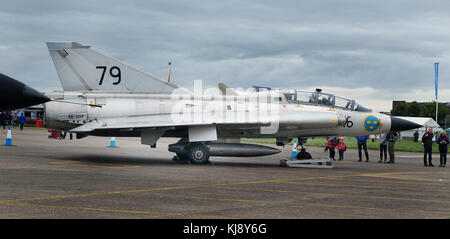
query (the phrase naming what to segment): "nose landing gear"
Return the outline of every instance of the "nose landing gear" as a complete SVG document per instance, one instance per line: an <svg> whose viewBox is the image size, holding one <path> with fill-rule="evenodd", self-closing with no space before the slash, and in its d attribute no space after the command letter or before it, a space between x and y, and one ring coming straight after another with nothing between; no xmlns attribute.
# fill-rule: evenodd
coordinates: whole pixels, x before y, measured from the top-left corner
<svg viewBox="0 0 450 239"><path fill-rule="evenodd" d="M329 158L320 158L312 159L311 154L309 154L303 146L307 139L305 138L300 138L299 136L298 141L298 145L295 147L298 152L296 156L296 160L292 159L284 160L280 160L280 166L285 167L309 168L333 168L332 160Z"/></svg>
<svg viewBox="0 0 450 239"><path fill-rule="evenodd" d="M298 152L296 157L298 160L311 159L312 159L312 157L310 153L306 152L306 150L303 145L307 142L307 138L300 138L299 136L298 140L298 144L296 148Z"/></svg>

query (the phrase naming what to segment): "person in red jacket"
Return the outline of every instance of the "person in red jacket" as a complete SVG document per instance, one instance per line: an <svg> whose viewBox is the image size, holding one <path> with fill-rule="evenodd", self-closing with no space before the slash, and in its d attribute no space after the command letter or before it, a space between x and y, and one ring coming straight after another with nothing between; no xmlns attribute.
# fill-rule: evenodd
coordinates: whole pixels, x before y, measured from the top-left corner
<svg viewBox="0 0 450 239"><path fill-rule="evenodd" d="M335 161L334 157L335 155L335 147L337 146L338 142L337 138L335 137L331 137L333 138L328 139L326 146L325 151L328 150L329 150L330 158L331 158Z"/></svg>
<svg viewBox="0 0 450 239"><path fill-rule="evenodd" d="M343 137L340 137L339 139L339 143L337 145L339 153L339 161L343 160L344 156L344 151L346 151L346 143L345 145Z"/></svg>

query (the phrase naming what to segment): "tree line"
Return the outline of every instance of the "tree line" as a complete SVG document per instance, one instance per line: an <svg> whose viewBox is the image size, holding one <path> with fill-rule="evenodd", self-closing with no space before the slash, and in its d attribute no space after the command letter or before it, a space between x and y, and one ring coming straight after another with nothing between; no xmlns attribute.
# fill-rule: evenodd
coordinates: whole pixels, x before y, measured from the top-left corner
<svg viewBox="0 0 450 239"><path fill-rule="evenodd" d="M396 116L400 116L421 117L429 117L435 120L436 114L436 102L431 102L419 103L414 101L408 104L397 104L391 111L391 115ZM444 121L448 112L447 107L442 103L438 103L438 118L439 124L443 124Z"/></svg>

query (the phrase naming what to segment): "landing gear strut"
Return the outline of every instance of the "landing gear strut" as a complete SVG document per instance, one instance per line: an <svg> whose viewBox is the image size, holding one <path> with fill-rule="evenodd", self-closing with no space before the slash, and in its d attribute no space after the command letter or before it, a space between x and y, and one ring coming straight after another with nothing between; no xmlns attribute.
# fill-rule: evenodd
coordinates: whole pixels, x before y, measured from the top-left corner
<svg viewBox="0 0 450 239"><path fill-rule="evenodd" d="M299 136L298 140L298 144L296 147L297 153L296 158L297 160L291 159L293 158L286 160L280 160L280 166L285 167L290 167L311 168L333 168L332 160L329 158L320 158L312 159L311 155L309 154L303 146L306 142L306 138L300 138Z"/></svg>
<svg viewBox="0 0 450 239"><path fill-rule="evenodd" d="M308 153L304 147L303 146L305 142L306 144L307 138L300 138L299 136L298 141L297 150L299 150L299 151L296 157L299 160L310 159L312 158L311 154Z"/></svg>

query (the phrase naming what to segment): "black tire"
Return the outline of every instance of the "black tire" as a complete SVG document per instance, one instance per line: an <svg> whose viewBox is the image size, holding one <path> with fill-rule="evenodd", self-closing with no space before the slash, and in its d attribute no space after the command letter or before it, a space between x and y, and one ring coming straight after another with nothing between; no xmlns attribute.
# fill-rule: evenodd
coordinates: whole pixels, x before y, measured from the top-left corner
<svg viewBox="0 0 450 239"><path fill-rule="evenodd" d="M308 159L312 159L312 157L308 152L304 151L303 152L299 152L297 155L297 159L301 160Z"/></svg>
<svg viewBox="0 0 450 239"><path fill-rule="evenodd" d="M179 153L176 153L178 160L179 161L186 161L188 159L187 155Z"/></svg>
<svg viewBox="0 0 450 239"><path fill-rule="evenodd" d="M209 150L204 144L198 143L190 146L188 151L188 155L187 155L190 162L194 164L205 164L209 163Z"/></svg>

